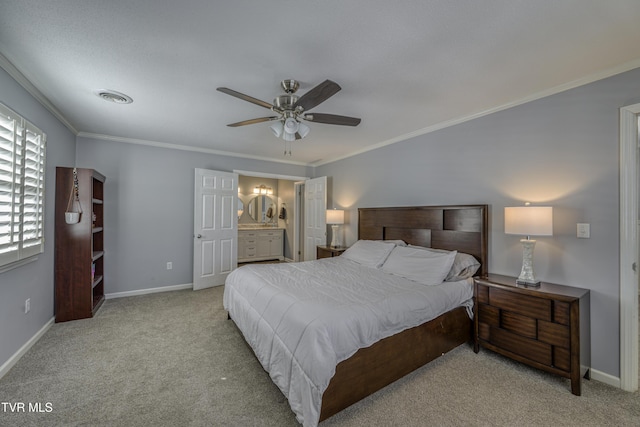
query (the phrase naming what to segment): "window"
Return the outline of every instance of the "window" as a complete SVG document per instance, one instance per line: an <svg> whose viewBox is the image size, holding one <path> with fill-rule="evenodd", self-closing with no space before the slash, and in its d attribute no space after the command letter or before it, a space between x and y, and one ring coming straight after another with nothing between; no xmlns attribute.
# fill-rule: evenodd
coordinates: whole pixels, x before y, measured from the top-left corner
<svg viewBox="0 0 640 427"><path fill-rule="evenodd" d="M36 127L5 106L0 103L0 271L19 265L43 252L44 244L44 192L46 135Z"/></svg>

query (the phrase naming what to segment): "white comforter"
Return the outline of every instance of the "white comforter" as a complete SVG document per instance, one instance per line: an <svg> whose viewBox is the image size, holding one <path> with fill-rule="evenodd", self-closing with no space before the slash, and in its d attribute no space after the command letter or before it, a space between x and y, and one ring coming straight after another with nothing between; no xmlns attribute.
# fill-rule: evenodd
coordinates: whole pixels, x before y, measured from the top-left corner
<svg viewBox="0 0 640 427"><path fill-rule="evenodd" d="M223 303L266 371L287 398L299 422L306 426L318 425L322 396L335 372L336 365L351 356L358 350L401 331L419 325L461 305L472 307L473 288L468 281L448 282L434 286L427 286L372 268L366 267L342 257L333 257L310 262L242 266L230 274L226 280Z"/></svg>

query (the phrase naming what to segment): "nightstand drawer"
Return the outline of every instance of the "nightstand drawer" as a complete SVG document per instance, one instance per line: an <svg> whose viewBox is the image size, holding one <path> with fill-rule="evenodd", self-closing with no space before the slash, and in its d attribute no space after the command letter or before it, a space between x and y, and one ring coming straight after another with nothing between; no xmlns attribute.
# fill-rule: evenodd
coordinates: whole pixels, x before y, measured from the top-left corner
<svg viewBox="0 0 640 427"><path fill-rule="evenodd" d="M570 334L569 327L562 325L541 320L538 323L538 339L543 342L548 343L552 345L566 348L570 348Z"/></svg>
<svg viewBox="0 0 640 427"><path fill-rule="evenodd" d="M551 300L524 295L519 295L512 292L503 290L498 288L489 288L489 301L490 305L518 314L529 317L551 321L552 317Z"/></svg>
<svg viewBox="0 0 640 427"><path fill-rule="evenodd" d="M507 330L526 337L535 339L537 335L537 323L535 319L507 311L501 311L501 327Z"/></svg>
<svg viewBox="0 0 640 427"><path fill-rule="evenodd" d="M554 315L553 322L568 325L570 324L570 304L568 303L558 301L554 301Z"/></svg>
<svg viewBox="0 0 640 427"><path fill-rule="evenodd" d="M523 337L519 335L505 330L491 327L489 334L489 342L503 349L536 362L541 363L548 366L552 366L552 353L551 345Z"/></svg>
<svg viewBox="0 0 640 427"><path fill-rule="evenodd" d="M477 293L476 297L478 302L481 303L485 304L489 304L489 287L487 286L478 284L476 287L476 291Z"/></svg>
<svg viewBox="0 0 640 427"><path fill-rule="evenodd" d="M492 326L498 328L503 328L512 332L522 335L526 337L535 339L537 335L537 323L535 319L502 310L492 306L484 304L479 304L478 308L481 324Z"/></svg>
<svg viewBox="0 0 640 427"><path fill-rule="evenodd" d="M478 304L479 315L482 323L487 324L491 326L500 327L500 311L498 308L485 304Z"/></svg>
<svg viewBox="0 0 640 427"><path fill-rule="evenodd" d="M571 365L570 350L558 347L554 347L554 352L553 365L557 368L567 372L571 372Z"/></svg>

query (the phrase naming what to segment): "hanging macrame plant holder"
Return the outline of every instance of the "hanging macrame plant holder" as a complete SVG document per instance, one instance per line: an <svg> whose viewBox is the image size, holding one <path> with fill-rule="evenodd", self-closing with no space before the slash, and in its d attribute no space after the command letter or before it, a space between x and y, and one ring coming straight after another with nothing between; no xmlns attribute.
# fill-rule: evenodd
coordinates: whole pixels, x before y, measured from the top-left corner
<svg viewBox="0 0 640 427"><path fill-rule="evenodd" d="M65 222L68 224L76 224L80 221L80 217L82 213L82 210L79 199L78 184L77 170L75 167L73 170L73 183L72 190L70 194L68 205L65 214Z"/></svg>

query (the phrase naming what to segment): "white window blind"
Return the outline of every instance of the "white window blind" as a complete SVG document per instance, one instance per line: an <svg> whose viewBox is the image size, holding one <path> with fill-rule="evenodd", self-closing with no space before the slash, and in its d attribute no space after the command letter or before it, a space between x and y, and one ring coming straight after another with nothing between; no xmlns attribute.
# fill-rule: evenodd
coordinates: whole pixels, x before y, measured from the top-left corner
<svg viewBox="0 0 640 427"><path fill-rule="evenodd" d="M43 252L44 244L44 189L46 136L42 131L5 106L0 103L0 268L22 261Z"/></svg>

